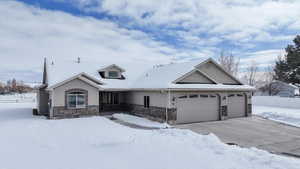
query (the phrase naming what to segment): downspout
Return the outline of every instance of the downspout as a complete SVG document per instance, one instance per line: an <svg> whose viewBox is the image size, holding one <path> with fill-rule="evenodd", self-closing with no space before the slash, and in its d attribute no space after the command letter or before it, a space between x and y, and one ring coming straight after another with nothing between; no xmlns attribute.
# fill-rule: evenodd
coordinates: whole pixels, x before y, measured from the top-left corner
<svg viewBox="0 0 300 169"><path fill-rule="evenodd" d="M170 89L168 87L168 105L166 107L166 123L168 123L168 118L169 120L168 114L168 110L170 107L170 101L171 97L170 93Z"/></svg>

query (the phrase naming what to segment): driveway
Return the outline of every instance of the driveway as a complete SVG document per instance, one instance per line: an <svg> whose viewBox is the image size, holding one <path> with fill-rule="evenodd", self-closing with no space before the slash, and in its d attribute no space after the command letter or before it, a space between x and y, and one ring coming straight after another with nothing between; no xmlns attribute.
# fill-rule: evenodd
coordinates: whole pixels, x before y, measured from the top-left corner
<svg viewBox="0 0 300 169"><path fill-rule="evenodd" d="M219 137L223 142L231 144L236 144L242 147L255 147L266 150L273 153L293 156L300 157L300 128L294 127L279 123L256 116L251 116L253 117L229 119L223 121L207 122L188 124L176 125L177 128L188 129L198 133L203 134L213 133Z"/></svg>

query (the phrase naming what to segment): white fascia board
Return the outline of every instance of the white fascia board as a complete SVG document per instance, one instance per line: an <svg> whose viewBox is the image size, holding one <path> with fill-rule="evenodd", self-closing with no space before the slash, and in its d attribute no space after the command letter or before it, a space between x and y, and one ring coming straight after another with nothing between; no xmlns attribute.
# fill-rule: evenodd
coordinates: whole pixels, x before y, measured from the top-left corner
<svg viewBox="0 0 300 169"><path fill-rule="evenodd" d="M48 87L47 90L53 90L53 89L58 87L62 85L75 79L79 79L99 89L102 87L98 86L99 85L89 80L82 76L83 75L88 76L90 78L94 78L90 76L83 72L81 73L80 73L65 80L61 82L60 82ZM103 84L105 84L99 81L100 80L95 79L96 80L100 83Z"/></svg>

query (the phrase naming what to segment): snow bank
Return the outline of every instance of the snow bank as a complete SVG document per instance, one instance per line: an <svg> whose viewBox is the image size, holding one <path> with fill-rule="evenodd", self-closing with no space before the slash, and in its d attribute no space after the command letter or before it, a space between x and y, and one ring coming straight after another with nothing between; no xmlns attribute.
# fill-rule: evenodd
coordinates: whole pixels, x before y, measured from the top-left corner
<svg viewBox="0 0 300 169"><path fill-rule="evenodd" d="M253 113L257 115L261 116L268 119L283 123L291 125L298 127L300 127L300 109L296 109L280 108L276 107L258 106L253 106Z"/></svg>
<svg viewBox="0 0 300 169"><path fill-rule="evenodd" d="M133 124L144 127L155 128L170 128L170 126L168 124L164 123L162 123L151 121L147 119L131 115L125 114L121 114L117 113L119 114L113 114L113 117L120 120L128 123Z"/></svg>
<svg viewBox="0 0 300 169"><path fill-rule="evenodd" d="M271 154L265 151L258 150L254 148L249 149L223 144L218 138L213 135L199 135L188 130L173 129L153 130L141 130L125 127L103 117L81 118L75 119L53 120L45 120L44 118L31 116L31 108L35 105L32 103L0 103L0 160L1 158L0 168L15 169L92 169L173 169L243 169L298 169L300 165L300 160Z"/></svg>
<svg viewBox="0 0 300 169"><path fill-rule="evenodd" d="M258 106L272 106L285 108L289 108L300 109L300 98L290 98L286 97L270 96L254 96L252 99L253 105Z"/></svg>

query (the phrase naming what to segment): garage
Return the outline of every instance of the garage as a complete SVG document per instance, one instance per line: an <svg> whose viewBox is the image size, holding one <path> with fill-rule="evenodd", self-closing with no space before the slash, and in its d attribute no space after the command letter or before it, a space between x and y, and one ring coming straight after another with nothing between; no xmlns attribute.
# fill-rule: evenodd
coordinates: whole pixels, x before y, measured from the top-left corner
<svg viewBox="0 0 300 169"><path fill-rule="evenodd" d="M245 96L241 93L230 93L232 94L228 94L228 117L230 118L245 117L246 115L246 110L245 106L246 106L245 100Z"/></svg>
<svg viewBox="0 0 300 169"><path fill-rule="evenodd" d="M187 95L182 95L177 98L177 123L190 123L195 122L212 121L216 121L220 119L219 114L219 99L218 95L214 94L185 94Z"/></svg>

